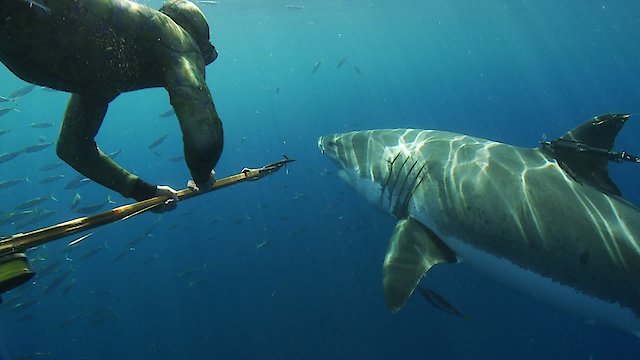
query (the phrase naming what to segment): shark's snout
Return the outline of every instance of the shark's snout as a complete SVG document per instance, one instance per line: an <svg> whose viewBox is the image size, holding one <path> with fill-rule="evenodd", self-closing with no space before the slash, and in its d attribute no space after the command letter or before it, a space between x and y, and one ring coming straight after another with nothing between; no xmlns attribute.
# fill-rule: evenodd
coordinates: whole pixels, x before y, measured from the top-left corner
<svg viewBox="0 0 640 360"><path fill-rule="evenodd" d="M318 147L323 155L325 152L323 145L323 137L319 137L318 142Z"/></svg>
<svg viewBox="0 0 640 360"><path fill-rule="evenodd" d="M325 136L321 136L318 140L318 146L322 154L323 154L330 157L331 158L335 158L336 146L335 138L337 138L333 135L327 135Z"/></svg>

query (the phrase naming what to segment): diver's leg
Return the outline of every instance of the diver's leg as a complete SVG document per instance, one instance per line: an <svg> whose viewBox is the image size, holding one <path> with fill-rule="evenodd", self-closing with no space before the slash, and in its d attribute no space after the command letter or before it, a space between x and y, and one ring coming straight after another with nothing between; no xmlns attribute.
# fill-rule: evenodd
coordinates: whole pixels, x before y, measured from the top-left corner
<svg viewBox="0 0 640 360"><path fill-rule="evenodd" d="M75 169L88 178L127 197L130 197L138 178L118 165L98 148L94 139L101 125L107 110L110 99L95 98L73 94L69 101L64 118L57 146L57 155Z"/></svg>

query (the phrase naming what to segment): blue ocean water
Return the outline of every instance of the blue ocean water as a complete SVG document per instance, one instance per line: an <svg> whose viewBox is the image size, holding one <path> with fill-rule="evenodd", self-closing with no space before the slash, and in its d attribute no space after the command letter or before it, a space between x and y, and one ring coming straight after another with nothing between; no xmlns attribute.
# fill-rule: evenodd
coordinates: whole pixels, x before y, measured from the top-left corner
<svg viewBox="0 0 640 360"><path fill-rule="evenodd" d="M640 341L634 336L552 306L493 281L463 263L433 268L423 281L443 295L470 318L465 320L443 313L415 295L397 315L387 312L381 289L381 264L395 220L371 207L337 178L334 167L317 149L318 135L369 128L409 127L448 130L524 146L536 146L540 138L555 138L591 116L607 112L639 113L640 3L629 1L471 1L455 0L341 1L219 0L218 4L200 4L210 22L212 38L221 56L207 68L207 80L225 128L225 150L216 170L220 177L280 159L283 153L298 160L287 169L257 182L245 183L181 203L175 211L163 215L145 214L98 229L84 242L69 250L66 238L28 253L36 270L55 264L55 270L38 274L32 282L2 296L7 304L0 306L0 359L272 359L505 358L636 359L640 353ZM120 95L112 104L96 141L105 152L122 151L117 162L148 181L183 188L189 177L185 164L169 160L182 152L181 134L175 117L157 117L169 109L168 95L160 88ZM57 161L54 146L1 164L0 180L28 177L29 181L1 191L3 212L28 199L53 194L58 201L48 200L42 206L57 213L34 228L80 216L68 208L76 192L63 188L77 173L65 166L44 173L38 168ZM0 138L0 153L10 152L44 141L55 141L68 96L37 89L20 99L17 110L0 117L0 129L12 129ZM611 164L612 175L629 201L640 204L637 164ZM79 189L83 205L105 202L109 195L118 205L127 203L126 198L91 183ZM619 137L615 147L640 154L638 116L633 116ZM27 85L0 65L0 96ZM0 231L4 236L26 230L4 223ZM38 180L59 173L64 179L43 186ZM169 136L153 153L146 147L162 135ZM53 121L54 127L36 130L28 124ZM66 275L59 286L51 289L51 282ZM162 1L143 2L157 9Z"/></svg>

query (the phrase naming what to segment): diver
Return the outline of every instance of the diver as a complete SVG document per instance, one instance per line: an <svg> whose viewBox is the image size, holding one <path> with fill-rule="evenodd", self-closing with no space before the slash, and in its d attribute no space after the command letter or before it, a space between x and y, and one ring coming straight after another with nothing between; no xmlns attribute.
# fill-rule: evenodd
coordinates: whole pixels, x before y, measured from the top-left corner
<svg viewBox="0 0 640 360"><path fill-rule="evenodd" d="M216 48L210 43L209 27L204 15L195 4L187 0L169 0L158 11L129 0L2 0L0 4L0 61L19 78L30 83L72 93L66 109L56 149L57 155L84 176L127 197L139 201L164 194L170 197L161 210L170 210L176 207L176 191L168 186L151 185L118 165L97 147L95 139L111 101L124 92L156 87L165 87L179 121L183 137L185 160L192 176L187 185L195 190L211 188L215 180L213 169L219 160L223 146L223 128L205 80L205 67L217 58Z"/></svg>

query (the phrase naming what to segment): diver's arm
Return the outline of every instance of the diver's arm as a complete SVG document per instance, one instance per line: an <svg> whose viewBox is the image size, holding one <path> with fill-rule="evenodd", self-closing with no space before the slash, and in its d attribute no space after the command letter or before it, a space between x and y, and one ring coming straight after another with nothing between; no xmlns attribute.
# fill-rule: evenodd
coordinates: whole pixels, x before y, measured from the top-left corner
<svg viewBox="0 0 640 360"><path fill-rule="evenodd" d="M216 111L208 88L204 78L204 67L201 62L198 67L196 61L191 61L185 57L176 57L167 71L166 88L169 93L171 103L179 120L183 136L185 159L193 180L199 188L211 183L212 176L211 171L218 161L222 152L223 142L223 131L221 121Z"/></svg>
<svg viewBox="0 0 640 360"><path fill-rule="evenodd" d="M73 94L69 100L63 122L57 146L57 155L83 175L92 180L127 197L141 200L155 196L156 192L156 186L148 184L118 165L98 148L94 139L101 125L107 110L110 99L96 98L90 96Z"/></svg>

